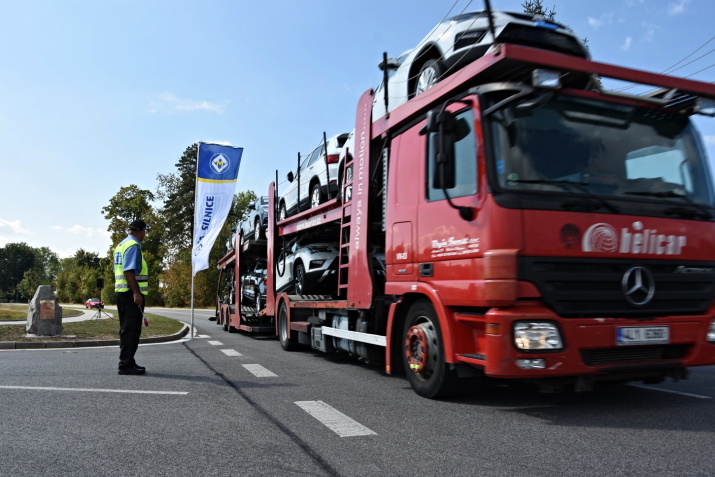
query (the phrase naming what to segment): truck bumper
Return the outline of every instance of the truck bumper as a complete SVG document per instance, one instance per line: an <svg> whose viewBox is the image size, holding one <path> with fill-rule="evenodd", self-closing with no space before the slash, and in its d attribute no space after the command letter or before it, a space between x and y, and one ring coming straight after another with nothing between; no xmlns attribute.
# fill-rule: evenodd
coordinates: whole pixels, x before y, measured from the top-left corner
<svg viewBox="0 0 715 477"><path fill-rule="evenodd" d="M648 379L659 374L674 375L674 371L689 367L715 364L715 343L707 342L707 332L715 313L713 306L704 316L684 316L647 319L605 318L581 318L563 319L537 303L519 305L505 309L492 309L483 316L489 334L484 333L480 352L457 354L455 361L480 367L487 376L497 378L544 378L574 376L599 376L598 380L615 379ZM563 348L558 350L538 350L526 351L518 348L514 339L514 322L554 322L560 331ZM627 345L617 342L618 327L668 327L668 342Z"/></svg>

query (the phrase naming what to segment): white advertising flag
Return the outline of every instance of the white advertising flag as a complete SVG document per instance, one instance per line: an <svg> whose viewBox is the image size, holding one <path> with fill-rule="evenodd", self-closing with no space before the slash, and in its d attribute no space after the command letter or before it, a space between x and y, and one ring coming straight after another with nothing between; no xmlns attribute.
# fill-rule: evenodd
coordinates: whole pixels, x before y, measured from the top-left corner
<svg viewBox="0 0 715 477"><path fill-rule="evenodd" d="M198 271L208 268L209 254L230 210L234 194L243 148L199 142L195 197L193 245L192 254L192 278Z"/></svg>

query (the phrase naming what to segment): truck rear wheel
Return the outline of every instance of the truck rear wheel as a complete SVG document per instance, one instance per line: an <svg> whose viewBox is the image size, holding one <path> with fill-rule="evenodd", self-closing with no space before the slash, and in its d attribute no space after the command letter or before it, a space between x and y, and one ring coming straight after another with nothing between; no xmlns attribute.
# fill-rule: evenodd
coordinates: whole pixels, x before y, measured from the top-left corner
<svg viewBox="0 0 715 477"><path fill-rule="evenodd" d="M279 338L282 348L286 351L291 351L296 349L298 345L297 333L289 329L287 306L286 301L282 301L279 309L278 318L278 328Z"/></svg>
<svg viewBox="0 0 715 477"><path fill-rule="evenodd" d="M450 369L444 358L443 340L439 323L435 310L428 300L419 300L410 307L403 329L403 362L407 378L415 392L423 397L432 398L444 397L454 394L457 388L457 376L455 371Z"/></svg>

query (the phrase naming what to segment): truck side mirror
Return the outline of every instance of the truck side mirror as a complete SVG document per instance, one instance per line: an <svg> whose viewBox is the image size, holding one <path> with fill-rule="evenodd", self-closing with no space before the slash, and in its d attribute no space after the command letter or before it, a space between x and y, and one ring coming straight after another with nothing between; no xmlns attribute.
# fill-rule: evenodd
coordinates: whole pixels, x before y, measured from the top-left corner
<svg viewBox="0 0 715 477"><path fill-rule="evenodd" d="M287 175L287 180L292 183L294 180L294 176L291 170Z"/></svg>
<svg viewBox="0 0 715 477"><path fill-rule="evenodd" d="M439 132L435 133L433 140L437 150L434 159L434 163L433 188L440 189L453 189L456 185L456 169L454 149L457 140L456 136L457 130L457 121L451 113L443 111L437 114L436 122Z"/></svg>

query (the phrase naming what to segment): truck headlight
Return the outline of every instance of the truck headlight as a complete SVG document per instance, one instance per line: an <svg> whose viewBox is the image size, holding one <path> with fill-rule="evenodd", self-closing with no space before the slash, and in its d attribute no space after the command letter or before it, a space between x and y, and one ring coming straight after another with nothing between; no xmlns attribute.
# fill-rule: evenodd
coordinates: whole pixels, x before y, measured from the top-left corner
<svg viewBox="0 0 715 477"><path fill-rule="evenodd" d="M710 343L715 343L715 319L711 320L707 335L707 341L712 342Z"/></svg>
<svg viewBox="0 0 715 477"><path fill-rule="evenodd" d="M563 342L558 328L554 323L544 322L516 322L514 325L514 342L517 348L524 350L557 350L563 348Z"/></svg>

